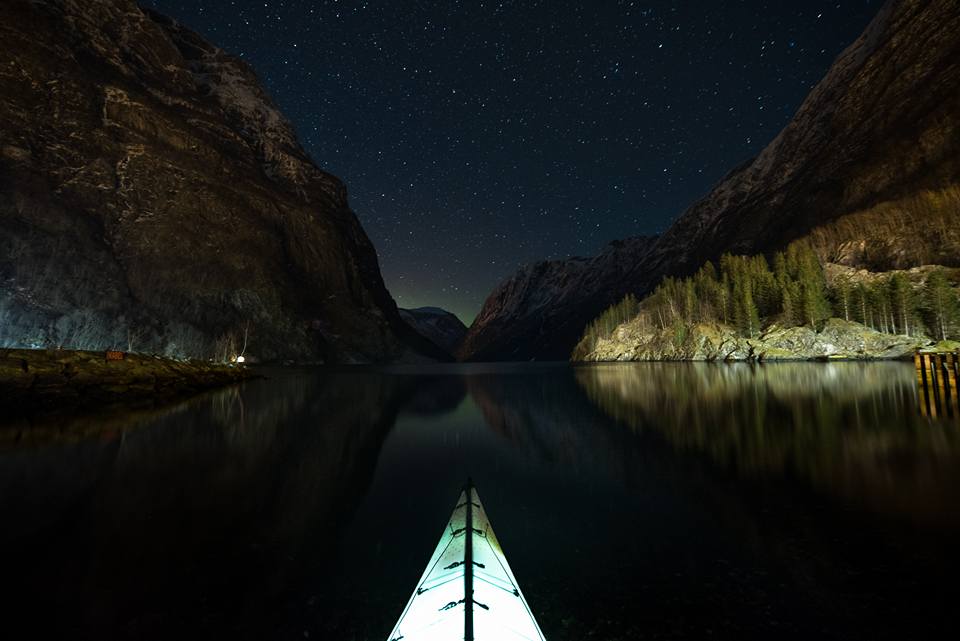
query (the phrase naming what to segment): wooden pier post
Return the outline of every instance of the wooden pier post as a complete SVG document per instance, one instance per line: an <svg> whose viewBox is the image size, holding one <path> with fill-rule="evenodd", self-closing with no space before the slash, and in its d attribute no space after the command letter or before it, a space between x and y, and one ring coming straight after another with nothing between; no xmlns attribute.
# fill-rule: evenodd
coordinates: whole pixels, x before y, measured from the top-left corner
<svg viewBox="0 0 960 641"><path fill-rule="evenodd" d="M952 358L953 368L953 381L960 381L960 348L951 354ZM956 386L954 389L956 390Z"/></svg>
<svg viewBox="0 0 960 641"><path fill-rule="evenodd" d="M923 361L923 356L919 349L916 349L914 358L917 382L918 402L921 415L925 417L928 416L927 392L926 388Z"/></svg>
<svg viewBox="0 0 960 641"><path fill-rule="evenodd" d="M945 355L947 394L945 401L951 414L955 415L960 407L960 396L958 396L957 381L958 380L956 354L949 352Z"/></svg>
<svg viewBox="0 0 960 641"><path fill-rule="evenodd" d="M914 362L919 390L918 400L921 414L932 419L940 417L960 417L960 350L939 352L916 350L914 356Z"/></svg>
<svg viewBox="0 0 960 641"><path fill-rule="evenodd" d="M939 352L933 355L935 365L935 369L937 384L937 390L939 394L939 399L943 413L949 413L949 402L947 394L948 391L946 378L945 365L943 357Z"/></svg>
<svg viewBox="0 0 960 641"><path fill-rule="evenodd" d="M930 414L931 418L936 418L938 414L938 410L936 380L936 376L933 355L929 353L923 354L925 379L929 401Z"/></svg>

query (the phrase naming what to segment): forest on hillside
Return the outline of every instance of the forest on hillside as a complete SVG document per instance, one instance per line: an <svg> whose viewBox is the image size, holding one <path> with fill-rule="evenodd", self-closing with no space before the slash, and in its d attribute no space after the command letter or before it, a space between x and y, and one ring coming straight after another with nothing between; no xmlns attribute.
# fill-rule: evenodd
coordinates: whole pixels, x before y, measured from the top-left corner
<svg viewBox="0 0 960 641"><path fill-rule="evenodd" d="M641 300L631 294L605 311L585 328L581 344L596 345L597 340L610 337L616 328L626 322L638 323L641 332L672 329L680 336L695 324L719 323L733 327L743 337L754 338L768 326L793 327L805 325L818 329L827 318L836 317L857 322L881 332L946 340L960 337L960 299L951 280L951 270L935 267L916 273L897 271L865 278L850 273L828 280L821 259L808 241L798 241L773 256L772 266L764 255L740 256L727 254L721 257L718 267L708 261L693 276L686 278L665 277L652 293Z"/></svg>

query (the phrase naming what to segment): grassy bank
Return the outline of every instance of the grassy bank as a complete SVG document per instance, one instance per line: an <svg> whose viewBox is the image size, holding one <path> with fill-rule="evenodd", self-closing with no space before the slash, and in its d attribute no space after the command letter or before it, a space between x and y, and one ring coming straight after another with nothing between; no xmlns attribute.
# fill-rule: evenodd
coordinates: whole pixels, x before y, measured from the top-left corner
<svg viewBox="0 0 960 641"><path fill-rule="evenodd" d="M0 408L4 416L45 413L77 408L94 409L99 407L167 400L185 397L201 391L237 382L252 377L252 372L247 368L201 361L181 361L147 355L129 354L117 355L115 360L109 360L104 352L56 350L0 349Z"/></svg>

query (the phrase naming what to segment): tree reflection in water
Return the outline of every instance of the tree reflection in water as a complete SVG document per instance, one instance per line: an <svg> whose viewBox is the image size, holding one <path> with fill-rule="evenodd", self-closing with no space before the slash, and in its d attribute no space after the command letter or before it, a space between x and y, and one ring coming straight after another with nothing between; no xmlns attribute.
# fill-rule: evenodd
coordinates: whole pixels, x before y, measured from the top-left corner
<svg viewBox="0 0 960 641"><path fill-rule="evenodd" d="M469 473L477 483L517 576L549 639L720 638L751 639L855 638L906 638L949 628L950 587L960 564L957 551L958 427L918 416L911 366L897 363L731 365L639 363L589 366L520 364L289 370L171 407L19 425L0 433L0 542L8 552L0 592L4 638L141 639L381 639L388 633L428 558L459 486Z"/></svg>
<svg viewBox="0 0 960 641"><path fill-rule="evenodd" d="M960 436L956 422L929 420L919 415L913 367L902 363L803 363L752 364L674 363L616 364L576 368L576 379L587 395L605 414L635 430L655 432L677 450L697 452L747 478L798 477L822 491L863 502L882 512L907 513L915 517L960 522L952 490L960 485Z"/></svg>

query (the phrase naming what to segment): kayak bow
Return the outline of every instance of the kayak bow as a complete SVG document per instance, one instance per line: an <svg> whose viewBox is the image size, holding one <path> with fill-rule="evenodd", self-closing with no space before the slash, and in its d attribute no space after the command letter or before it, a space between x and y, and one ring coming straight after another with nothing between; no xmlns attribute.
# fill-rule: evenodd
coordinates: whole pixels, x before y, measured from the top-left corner
<svg viewBox="0 0 960 641"><path fill-rule="evenodd" d="M467 641L546 641L517 583L474 488L469 480L460 496L442 536L414 592L387 641L449 641L460 639Z"/></svg>

